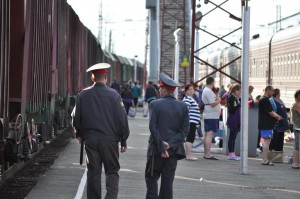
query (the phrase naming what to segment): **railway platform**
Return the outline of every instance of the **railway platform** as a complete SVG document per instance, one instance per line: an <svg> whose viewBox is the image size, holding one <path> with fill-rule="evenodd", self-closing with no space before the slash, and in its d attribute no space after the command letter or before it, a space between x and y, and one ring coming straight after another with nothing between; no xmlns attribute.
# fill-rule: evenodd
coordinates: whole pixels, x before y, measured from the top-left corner
<svg viewBox="0 0 300 199"><path fill-rule="evenodd" d="M260 158L249 158L249 175L240 175L239 170L240 163L236 161L230 161L216 149L213 149L220 161L206 160L202 158L203 153L195 153L194 155L200 158L196 161L179 160L174 185L174 198L197 199L237 198L250 199L258 198L287 199L295 199L300 198L300 174L299 170L291 169L291 165L283 163L272 166L262 166ZM39 180L37 184L32 190L26 198L29 199L57 199L86 198L86 172L85 165L79 165L79 156L80 146L74 138L51 167ZM119 199L138 199L145 198L146 188L144 178L144 172L146 161L146 154L147 142L149 134L148 125L148 119L142 117L142 113L138 112L136 118L129 118L129 122L131 133L128 143L129 148L127 152L120 155L121 170L120 173L120 184ZM292 143L284 146L285 152L289 154L292 150ZM102 184L103 196L105 193L105 185ZM102 183L106 182L103 175Z"/></svg>

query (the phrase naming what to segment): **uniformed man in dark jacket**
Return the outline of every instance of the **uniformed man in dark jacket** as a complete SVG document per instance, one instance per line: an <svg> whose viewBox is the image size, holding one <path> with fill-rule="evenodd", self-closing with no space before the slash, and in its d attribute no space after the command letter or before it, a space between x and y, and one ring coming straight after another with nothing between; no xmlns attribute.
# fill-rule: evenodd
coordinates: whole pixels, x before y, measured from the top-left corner
<svg viewBox="0 0 300 199"><path fill-rule="evenodd" d="M117 199L118 197L119 174L118 173L120 169L119 160L119 142L121 142L121 152L125 152L127 148L126 141L129 135L129 131L127 117L120 95L114 90L106 86L108 69L111 65L104 63L100 63L91 67L86 71L92 73L91 78L94 84L79 93L73 113L73 125L76 131L76 135L80 142L84 141L87 158L87 197L90 199L101 199L101 179L102 165L103 163L106 176L106 185L107 193L105 197L107 199Z"/></svg>
<svg viewBox="0 0 300 199"><path fill-rule="evenodd" d="M145 177L147 189L146 199L173 199L173 182L178 160L185 158L184 141L189 132L189 113L188 106L184 103L175 99L173 95L175 88L181 86L165 74L161 72L160 77L160 85L159 90L161 98L152 102L150 105L150 117L149 128L151 133L149 141L147 156L148 155L145 173ZM158 186L157 181L161 176L161 186L158 194Z"/></svg>

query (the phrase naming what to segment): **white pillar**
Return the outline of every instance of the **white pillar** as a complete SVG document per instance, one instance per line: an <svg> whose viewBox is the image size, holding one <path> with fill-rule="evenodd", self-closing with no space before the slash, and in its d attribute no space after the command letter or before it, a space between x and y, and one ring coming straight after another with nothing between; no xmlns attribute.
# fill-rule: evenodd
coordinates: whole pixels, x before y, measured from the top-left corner
<svg viewBox="0 0 300 199"><path fill-rule="evenodd" d="M240 167L240 173L243 174L247 174L248 172L248 100L249 92L248 94L249 74L249 43L250 21L250 7L248 7L248 2L245 2L245 6L243 8L243 16L242 25L243 29L242 58L242 80L241 87L242 91L241 106L241 147L240 152L241 156ZM257 118L252 118L255 119Z"/></svg>

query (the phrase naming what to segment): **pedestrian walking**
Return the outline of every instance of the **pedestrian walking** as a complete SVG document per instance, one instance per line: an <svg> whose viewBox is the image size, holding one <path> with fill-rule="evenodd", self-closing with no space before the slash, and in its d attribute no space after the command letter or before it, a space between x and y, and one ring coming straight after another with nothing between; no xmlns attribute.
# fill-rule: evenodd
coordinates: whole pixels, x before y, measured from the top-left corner
<svg viewBox="0 0 300 199"><path fill-rule="evenodd" d="M263 156L262 165L272 166L274 165L268 158L269 148L271 140L273 137L273 130L276 122L281 120L282 118L281 116L274 112L273 108L269 99L273 94L274 90L272 86L269 85L265 87L264 94L262 97L259 102L259 111L258 124L258 128L260 131L261 136L264 140L263 146L263 150L262 154Z"/></svg>
<svg viewBox="0 0 300 199"><path fill-rule="evenodd" d="M188 106L183 102L176 100L173 93L176 87L181 86L165 74L161 73L159 77L160 79L160 85L159 90L161 98L150 103L150 118L149 125L150 133L149 144L147 154L148 155L145 173L145 179L147 187L146 199L173 199L173 183L178 160L185 158L185 152L183 144L185 139L189 132L189 113ZM161 186L158 192L158 181L161 176Z"/></svg>
<svg viewBox="0 0 300 199"><path fill-rule="evenodd" d="M114 90L106 86L108 69L111 65L104 63L99 63L89 68L87 71L92 73L91 78L94 83L93 85L83 90L78 96L75 107L73 111L73 126L76 131L76 136L79 142L84 142L87 156L86 165L87 163L87 198L92 199L101 199L101 182L102 165L103 163L106 177L106 188L107 192L105 198L114 199L118 199L119 185L119 172L120 168L119 159L119 142L121 142L121 153L125 152L127 148L126 141L129 135L129 131L127 118L120 95Z"/></svg>
<svg viewBox="0 0 300 199"><path fill-rule="evenodd" d="M300 90L297 90L295 93L294 98L295 96L295 101L292 106L292 118L293 126L295 137L295 141L293 155L293 159L292 168L295 169L299 169L299 156L300 136Z"/></svg>
<svg viewBox="0 0 300 199"><path fill-rule="evenodd" d="M287 111L284 103L280 98L281 94L279 89L274 89L273 97L273 101L276 107L276 113L282 117L283 119L276 123L273 130L273 138L271 141L269 149L278 152L283 152L284 137L284 133L289 127L288 119L287 115Z"/></svg>
<svg viewBox="0 0 300 199"><path fill-rule="evenodd" d="M132 106L135 107L131 91L130 86L127 84L126 84L122 92L121 93L121 97L122 97L125 108L127 115L128 115L130 107Z"/></svg>
<svg viewBox="0 0 300 199"><path fill-rule="evenodd" d="M116 79L115 78L112 84L111 83L111 88L115 89L119 94L121 91L121 87L119 83L118 83Z"/></svg>
<svg viewBox="0 0 300 199"><path fill-rule="evenodd" d="M219 123L219 119L221 111L221 107L220 105L221 99L217 97L215 93L211 90L214 88L215 82L213 77L208 77L206 80L206 86L203 91L202 96L202 101L205 106L204 109L203 113L205 134L204 149L204 157L205 159L214 160L219 160L211 154L211 148L212 140L214 137L214 133L217 131Z"/></svg>
<svg viewBox="0 0 300 199"><path fill-rule="evenodd" d="M227 105L228 115L227 122L227 126L230 130L228 145L229 154L228 159L229 160L239 161L241 159L235 155L235 150L234 152L235 147L235 143L237 135L240 130L241 115L240 110L241 105L240 101L241 91L241 86L238 84L233 84L230 91L230 95L228 96Z"/></svg>
<svg viewBox="0 0 300 199"><path fill-rule="evenodd" d="M195 138L196 132L196 126L199 124L200 120L200 112L198 103L195 101L193 97L194 93L194 88L192 84L189 84L185 86L185 97L183 98L183 102L187 104L189 109L189 114L190 130L188 135L186 139L185 146L186 156L186 160L191 160L193 161L198 159L194 157L192 155L192 149Z"/></svg>
<svg viewBox="0 0 300 199"><path fill-rule="evenodd" d="M137 82L134 82L134 84L132 88L131 87L131 91L134 103L134 106L137 107L139 97L141 96L141 90Z"/></svg>

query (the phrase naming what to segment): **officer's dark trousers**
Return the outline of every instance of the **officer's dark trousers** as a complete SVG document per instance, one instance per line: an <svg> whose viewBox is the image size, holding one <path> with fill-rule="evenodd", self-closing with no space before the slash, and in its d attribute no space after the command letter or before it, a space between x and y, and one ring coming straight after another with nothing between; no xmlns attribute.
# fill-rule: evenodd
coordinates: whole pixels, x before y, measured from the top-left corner
<svg viewBox="0 0 300 199"><path fill-rule="evenodd" d="M153 162L152 157L148 157L145 174L145 178L147 187L147 190L146 199L172 199L173 197L173 183L176 169L177 165L177 157L171 157L166 159L162 158L159 156L155 156L154 159L153 176L152 173L152 164ZM158 185L157 181L158 181L161 176L161 185L160 190L158 195Z"/></svg>
<svg viewBox="0 0 300 199"><path fill-rule="evenodd" d="M101 180L102 166L103 164L106 176L106 187L107 193L104 199L117 199L118 197L119 174L118 173L120 169L119 160L118 142L110 141L103 141L95 139L85 139L85 147L87 155L87 199L101 199Z"/></svg>

